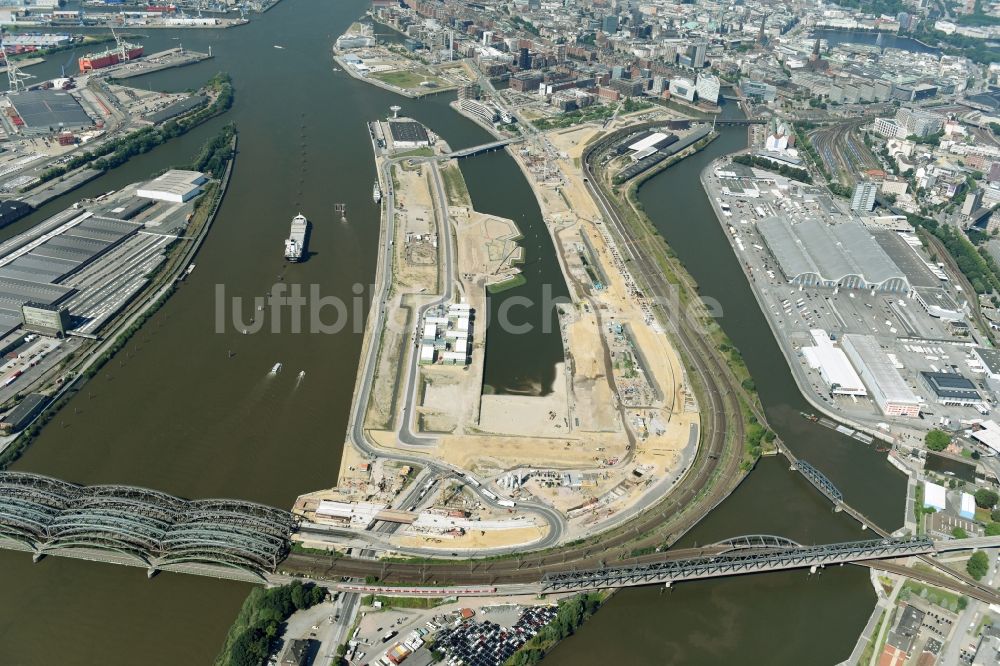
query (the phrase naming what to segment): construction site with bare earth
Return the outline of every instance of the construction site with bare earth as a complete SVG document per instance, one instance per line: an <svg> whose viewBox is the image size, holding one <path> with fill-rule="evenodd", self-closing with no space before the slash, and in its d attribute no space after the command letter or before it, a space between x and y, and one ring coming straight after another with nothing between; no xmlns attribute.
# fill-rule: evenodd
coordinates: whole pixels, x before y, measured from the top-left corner
<svg viewBox="0 0 1000 666"><path fill-rule="evenodd" d="M531 182L569 290L570 302L557 306L564 360L555 367L556 379L547 395L492 394L483 383L487 327L479 324L490 294L521 281L521 233L514 221L475 211L451 149L415 121L395 118L370 124L383 196L382 261L391 264L382 304L372 304L385 316L380 326L371 322L365 340L374 360L370 380L363 362L354 399L368 395L366 406L356 405L368 444L359 447L349 434L336 487L300 496L294 508L307 526L294 537L305 548L346 551L353 536L382 521L395 526L384 534L379 549L389 554L438 553L445 556L498 553L586 537L619 524L662 498L683 477L699 446L699 410L674 347L638 295L581 177L579 165L584 145L602 130L594 126L553 131L546 139L559 152L542 173L532 169L532 146L508 148ZM530 509L541 505L558 514L558 535L552 519Z"/></svg>

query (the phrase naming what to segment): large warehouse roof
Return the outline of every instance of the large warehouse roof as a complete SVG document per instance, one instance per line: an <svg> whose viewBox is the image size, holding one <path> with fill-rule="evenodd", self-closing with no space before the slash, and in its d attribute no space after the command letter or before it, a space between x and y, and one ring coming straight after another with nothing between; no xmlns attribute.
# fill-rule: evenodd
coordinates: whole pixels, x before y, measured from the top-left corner
<svg viewBox="0 0 1000 666"><path fill-rule="evenodd" d="M905 290L908 286L906 276L860 223L852 220L832 225L811 217L794 224L784 214L760 220L758 227L766 243L778 261L782 271L789 280L859 288L874 286L890 289Z"/></svg>
<svg viewBox="0 0 1000 666"><path fill-rule="evenodd" d="M885 403L910 404L921 404L921 399L910 387L884 351L880 347L876 339L872 335L846 334L841 339L842 347L864 379L870 391L876 395L876 400Z"/></svg>
<svg viewBox="0 0 1000 666"><path fill-rule="evenodd" d="M834 393L865 396L867 392L861 379L842 350L834 346L827 333L820 329L814 329L810 331L815 343L813 346L805 346L802 350L810 366L820 371L821 375Z"/></svg>
<svg viewBox="0 0 1000 666"><path fill-rule="evenodd" d="M145 184L136 190L136 196L143 198L168 201L182 204L200 193L200 187L207 179L201 172L186 170L172 169Z"/></svg>
<svg viewBox="0 0 1000 666"><path fill-rule="evenodd" d="M662 140L666 139L670 135L660 132L656 132L637 141L629 146L629 149L636 151L641 151L653 147Z"/></svg>
<svg viewBox="0 0 1000 666"><path fill-rule="evenodd" d="M70 94L59 91L42 89L22 92L9 96L10 101L27 127L35 129L79 128L88 127L94 124L77 100Z"/></svg>

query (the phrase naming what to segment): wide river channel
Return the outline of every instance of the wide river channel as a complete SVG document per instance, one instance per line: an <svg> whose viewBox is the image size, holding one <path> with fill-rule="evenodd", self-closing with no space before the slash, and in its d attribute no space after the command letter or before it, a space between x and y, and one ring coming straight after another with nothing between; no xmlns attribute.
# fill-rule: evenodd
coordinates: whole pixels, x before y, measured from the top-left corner
<svg viewBox="0 0 1000 666"><path fill-rule="evenodd" d="M229 192L190 278L132 340L63 410L13 468L81 482L142 485L187 497L236 497L289 507L298 494L335 484L361 345L361 316L337 334L292 333L287 321L276 331L241 336L232 324L216 331L216 308L264 294L277 279L318 287L320 295L350 299L374 277L379 218L370 196L375 167L364 124L398 104L457 148L487 142L488 134L447 107L452 95L407 100L334 71L329 46L369 5L363 0L286 0L247 26L225 31L147 31L147 53L178 45L215 54L212 61L131 80L133 85L169 91L195 88L219 70L232 74L237 98L230 113L88 184L0 234L7 238L81 197L93 196L190 160L202 142L226 122L236 122L241 144ZM866 570L845 566L815 576L794 572L680 585L672 591L634 589L617 594L583 631L553 652L552 664L834 663L846 658L875 601ZM6 666L211 664L249 586L169 573L148 581L143 570L48 557L37 565L24 553L0 552L0 662ZM701 153L657 176L640 189L647 212L708 295L722 303L722 325L745 356L774 429L799 454L827 473L855 506L891 530L902 524L904 479L874 450L800 418L805 406L697 179L710 159L745 146L746 130L732 127ZM861 538L866 535L779 459L763 460L736 494L686 537L685 543L707 543L738 534L777 533L807 544ZM526 245L526 284L501 296L533 296L550 283L556 295L565 290L544 224L530 189L511 158L501 152L461 162L476 208L517 220ZM495 391L548 392L562 351L554 334L515 340L491 332L485 382ZM299 210L313 221L309 261L286 268L280 254L290 219ZM57 76L69 53L29 70L40 78ZM347 223L335 218L333 204L346 203ZM268 379L267 370L280 360L286 372ZM224 302L216 302L218 284L226 290ZM369 291L358 300L363 315Z"/></svg>

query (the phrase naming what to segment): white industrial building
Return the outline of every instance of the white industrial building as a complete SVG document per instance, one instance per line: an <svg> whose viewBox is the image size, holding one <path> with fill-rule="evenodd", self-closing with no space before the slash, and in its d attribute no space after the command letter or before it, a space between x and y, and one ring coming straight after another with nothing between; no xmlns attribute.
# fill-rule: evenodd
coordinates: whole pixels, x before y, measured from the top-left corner
<svg viewBox="0 0 1000 666"><path fill-rule="evenodd" d="M943 511L946 506L946 491L945 487L925 480L924 487L923 508L932 508L938 511Z"/></svg>
<svg viewBox="0 0 1000 666"><path fill-rule="evenodd" d="M962 321L965 317L965 311L942 287L930 287L918 286L913 289L913 296L918 303L930 316L948 321Z"/></svg>
<svg viewBox="0 0 1000 666"><path fill-rule="evenodd" d="M842 348L861 378L879 409L887 416L919 417L922 400L909 386L872 335L846 334L841 339Z"/></svg>
<svg viewBox="0 0 1000 666"><path fill-rule="evenodd" d="M374 521L377 514L387 508L385 504L376 504L364 502L351 503L328 500L321 500L317 508L315 514L316 521L340 524L358 529L368 529Z"/></svg>
<svg viewBox="0 0 1000 666"><path fill-rule="evenodd" d="M721 87L718 77L710 74L705 74L699 73L696 80L696 88L699 100L710 102L714 104L718 103Z"/></svg>
<svg viewBox="0 0 1000 666"><path fill-rule="evenodd" d="M1000 425L992 420L985 420L974 423L971 433L972 438L978 441L986 446L996 453L1000 453Z"/></svg>
<svg viewBox="0 0 1000 666"><path fill-rule="evenodd" d="M860 377L851 364L843 350L834 345L826 331L819 329L812 329L810 333L815 343L813 346L803 347L802 351L811 368L819 370L821 376L830 388L831 392L835 394L858 396L867 396L867 391Z"/></svg>
<svg viewBox="0 0 1000 666"><path fill-rule="evenodd" d="M438 362L449 365L468 365L472 346L472 327L471 322L473 311L469 304L462 302L449 305L447 309L435 308L424 317L419 356L419 364L433 364Z"/></svg>
<svg viewBox="0 0 1000 666"><path fill-rule="evenodd" d="M845 289L873 289L890 292L909 292L910 286L906 275L895 263L860 222L852 219L835 224L830 224L810 216L794 222L786 215L782 214L760 220L757 226L766 245L777 261L783 274L790 283L807 286L835 287Z"/></svg>
<svg viewBox="0 0 1000 666"><path fill-rule="evenodd" d="M631 152L631 159L634 161L639 161L657 152L669 140L676 141L676 136L670 133L654 132L628 146L628 148Z"/></svg>
<svg viewBox="0 0 1000 666"><path fill-rule="evenodd" d="M9 47L23 47L50 48L62 46L69 44L72 38L67 34L13 34L4 36L4 46Z"/></svg>
<svg viewBox="0 0 1000 666"><path fill-rule="evenodd" d="M969 520L974 520L975 518L976 506L973 494L963 492L961 494L959 516Z"/></svg>
<svg viewBox="0 0 1000 666"><path fill-rule="evenodd" d="M170 170L137 189L136 195L143 198L179 203L184 203L201 193L201 185L208 180L201 172L182 170Z"/></svg>

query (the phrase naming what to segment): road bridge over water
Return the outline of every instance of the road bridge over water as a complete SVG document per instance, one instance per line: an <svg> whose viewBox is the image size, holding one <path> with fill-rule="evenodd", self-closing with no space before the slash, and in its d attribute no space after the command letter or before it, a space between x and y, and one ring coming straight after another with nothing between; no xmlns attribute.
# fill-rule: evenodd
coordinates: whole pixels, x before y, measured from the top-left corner
<svg viewBox="0 0 1000 666"><path fill-rule="evenodd" d="M446 157L457 159L474 156L483 153L500 149L510 144L524 140L520 138L507 138L488 143L457 150L447 154Z"/></svg>

